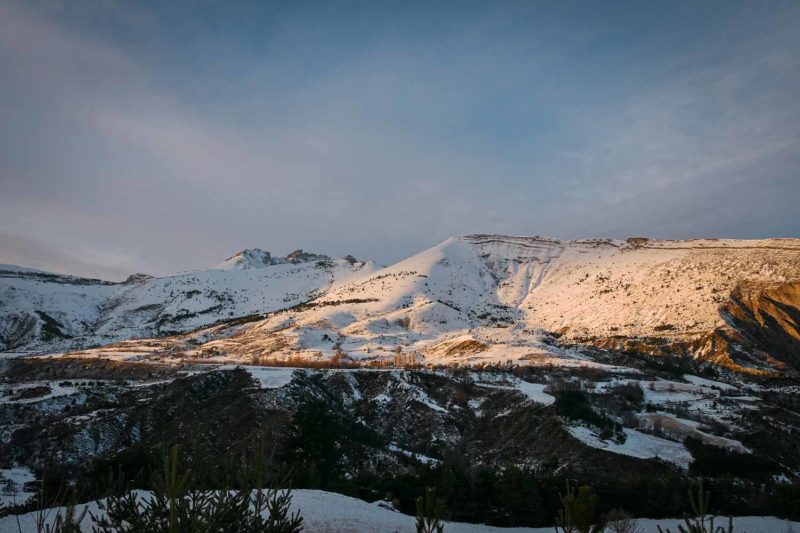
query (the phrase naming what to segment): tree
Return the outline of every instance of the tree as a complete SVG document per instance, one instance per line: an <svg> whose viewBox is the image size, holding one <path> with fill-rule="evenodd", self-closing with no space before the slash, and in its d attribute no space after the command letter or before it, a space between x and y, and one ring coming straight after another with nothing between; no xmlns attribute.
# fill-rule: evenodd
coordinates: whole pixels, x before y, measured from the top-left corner
<svg viewBox="0 0 800 533"><path fill-rule="evenodd" d="M441 517L444 504L442 498L436 498L436 491L434 487L428 487L424 496L417 497L416 502L416 533L443 533L444 529L444 525L441 521Z"/></svg>
<svg viewBox="0 0 800 533"><path fill-rule="evenodd" d="M562 506L556 518L556 530L565 533L600 533L604 530L602 523L596 523L596 496L588 485L583 485L576 490L570 486L569 481L567 481L565 494L560 495Z"/></svg>

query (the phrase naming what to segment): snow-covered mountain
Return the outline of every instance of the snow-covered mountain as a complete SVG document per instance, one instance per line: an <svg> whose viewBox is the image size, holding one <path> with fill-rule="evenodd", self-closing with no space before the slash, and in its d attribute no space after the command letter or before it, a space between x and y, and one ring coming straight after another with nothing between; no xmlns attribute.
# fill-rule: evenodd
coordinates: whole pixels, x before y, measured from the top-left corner
<svg viewBox="0 0 800 533"><path fill-rule="evenodd" d="M297 251L285 258L273 257L267 251L245 249L218 266L158 278L136 274L119 283L55 274L8 265L0 265L0 349L58 351L108 343L133 338L152 337L176 333L215 323L221 320L277 310L310 300L323 294L336 282L374 270L373 264L357 261L351 257L340 259Z"/></svg>
<svg viewBox="0 0 800 533"><path fill-rule="evenodd" d="M306 252L301 249L296 250L287 255L285 258L273 257L269 252L256 248L254 249L245 249L240 251L222 263L210 268L216 270L243 270L263 268L270 266L285 264L297 264L318 261L331 261L328 256ZM352 264L358 262L351 256L346 256L345 259Z"/></svg>
<svg viewBox="0 0 800 533"><path fill-rule="evenodd" d="M451 238L430 249L382 270L364 273L338 285L308 304L231 330L216 330L202 340L211 340L191 350L194 355L223 354L233 358L302 356L312 358L335 355L365 360L395 357L398 349L408 357L438 363L474 363L513 360L544 363L574 344L657 354L674 353L700 357L735 369L756 372L797 367L800 342L800 240L776 239L750 241L722 240L659 241L647 239L562 241L536 237L471 235Z"/></svg>
<svg viewBox="0 0 800 533"><path fill-rule="evenodd" d="M37 345L56 346L58 338L73 337L96 344L128 338L168 334L217 323L224 319L275 311L267 316L149 344L198 357L223 356L234 359L338 356L367 361L395 358L399 349L404 358L437 363L476 363L512 360L538 364L572 353L569 347L588 346L641 353L686 355L747 372L800 369L800 239L738 240L707 239L672 241L641 238L566 241L537 237L470 235L450 239L380 271L349 257L336 260L299 251L280 259L260 250L245 250L212 269L162 278L133 278L120 285L36 273L4 272L2 279L2 333L7 347Z"/></svg>

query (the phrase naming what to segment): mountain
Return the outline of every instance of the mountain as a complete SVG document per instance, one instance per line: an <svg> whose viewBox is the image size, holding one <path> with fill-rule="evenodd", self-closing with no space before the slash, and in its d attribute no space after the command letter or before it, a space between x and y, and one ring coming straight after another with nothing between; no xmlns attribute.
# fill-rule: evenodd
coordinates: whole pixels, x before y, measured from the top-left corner
<svg viewBox="0 0 800 533"><path fill-rule="evenodd" d="M296 252L285 258L272 257L268 252L256 249L240 252L220 265L159 278L136 273L121 283L56 274L0 264L0 349L31 351L60 351L136 338L162 336L213 324L221 320L272 311L305 302L321 295L334 283L359 273L373 271L373 264L346 259L332 259L326 256Z"/></svg>
<svg viewBox="0 0 800 533"><path fill-rule="evenodd" d="M659 355L677 354L705 360L739 371L755 373L797 370L800 335L800 240L776 239L750 241L710 239L675 241L645 239L564 241L537 237L471 235L450 238L437 246L384 269L360 274L336 285L314 300L243 325L237 323L234 331L221 326L199 338L179 338L167 343L171 351L178 345L194 357L225 356L232 359L345 357L363 361L393 359L399 350L408 359L437 363L495 363L509 360L540 364L575 353L572 348L589 346L603 349Z"/></svg>
<svg viewBox="0 0 800 533"><path fill-rule="evenodd" d="M647 239L567 241L537 237L470 235L453 238L380 271L349 257L335 260L299 252L280 259L263 252L241 252L218 267L162 278L137 275L120 284L7 268L2 276L3 318L10 304L36 321L35 336L27 345L72 351L45 357L0 357L0 483L28 496L38 473L53 463L75 487L96 479L97 464L123 468L159 463L153 453L175 443L188 451L202 441L202 465L227 465L241 460L243 452L263 446L294 474L296 486L357 491L372 501L390 493L401 511L414 513L414 498L427 486L442 487L453 519L502 525L548 525L557 512L565 479L592 486L607 509L622 508L640 517L656 511L678 517L687 508L686 495L699 475L713 487L719 512L793 516L800 476L800 382L797 361L800 284L800 241L787 239L659 241ZM87 334L76 317L87 315ZM154 316L138 310L152 304Z"/></svg>
<svg viewBox="0 0 800 533"><path fill-rule="evenodd" d="M237 253L222 263L211 268L217 270L246 270L263 268L276 265L287 264L297 264L324 261L331 261L330 257L323 255L306 252L301 249L296 250L287 255L285 258L273 257L269 252L257 248L253 249L245 249ZM344 259L348 260L351 264L357 262L352 256L346 256Z"/></svg>
<svg viewBox="0 0 800 533"><path fill-rule="evenodd" d="M783 372L800 369L800 239L737 240L703 239L678 241L641 238L572 240L494 235L468 235L453 238L380 271L350 258L335 260L299 250L282 259L261 250L244 250L214 268L165 278L133 279L119 285L64 277L20 286L22 280L39 280L52 274L7 272L2 280L15 279L3 292L4 317L4 338L31 338L7 331L25 331L24 320L36 325L33 341L17 342L16 346L81 346L73 340L59 345L61 338L80 337L80 342L98 344L134 337L166 335L214 324L213 329L161 341L165 350L186 352L194 357L226 357L230 359L344 357L367 362L396 358L398 349L405 359L446 364L474 364L513 361L543 364L554 358L576 355L576 348L586 347L654 355L683 355L748 373ZM219 321L267 312L266 316L219 325ZM59 302L54 310L44 302Z"/></svg>

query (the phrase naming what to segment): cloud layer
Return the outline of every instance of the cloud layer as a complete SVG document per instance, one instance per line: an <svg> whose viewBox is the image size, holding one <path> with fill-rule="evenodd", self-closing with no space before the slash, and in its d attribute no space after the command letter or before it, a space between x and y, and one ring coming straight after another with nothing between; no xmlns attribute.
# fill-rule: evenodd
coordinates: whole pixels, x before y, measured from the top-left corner
<svg viewBox="0 0 800 533"><path fill-rule="evenodd" d="M134 270L160 274L216 263L239 248L258 246L282 254L299 247L336 255L352 254L390 263L456 233L489 232L577 237L647 235L667 238L800 236L800 55L800 7L795 2L630 4L606 6L504 4L400 5L341 4L335 9L312 4L165 5L99 1L82 3L2 3L0 16L0 261L118 280Z"/></svg>

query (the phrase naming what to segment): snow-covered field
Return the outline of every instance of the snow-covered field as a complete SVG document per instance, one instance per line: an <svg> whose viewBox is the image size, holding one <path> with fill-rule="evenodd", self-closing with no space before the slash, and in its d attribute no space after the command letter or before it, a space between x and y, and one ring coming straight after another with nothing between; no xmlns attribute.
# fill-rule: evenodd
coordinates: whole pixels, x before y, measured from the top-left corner
<svg viewBox="0 0 800 533"><path fill-rule="evenodd" d="M311 532L374 533L409 532L414 531L414 517L396 512L376 503L370 503L338 494L314 490L294 490L293 494L292 509L300 511L304 519L305 531ZM800 529L800 522L789 522L773 517L739 517L734 519L734 529L739 533L773 533L787 531L791 526L796 530ZM444 531L448 533L549 533L553 531L553 527L539 528L501 528L475 524L447 522ZM645 533L656 533L658 525L676 530L677 526L681 521L674 519L653 520L643 519L638 522ZM22 533L35 533L35 512L18 517ZM18 531L17 517L9 516L0 519L0 531ZM82 525L85 531L91 531L91 519L88 513ZM98 514L97 504L91 503L87 505L92 513ZM50 512L50 520L54 520L55 512Z"/></svg>
<svg viewBox="0 0 800 533"><path fill-rule="evenodd" d="M611 440L604 441L600 439L595 431L585 427L579 426L567 428L571 435L590 446L614 453L645 459L656 458L676 464L687 471L693 457L683 444L668 440L627 428L623 429L626 439L622 445Z"/></svg>
<svg viewBox="0 0 800 533"><path fill-rule="evenodd" d="M0 469L0 506L8 506L25 503L35 496L35 492L29 487L26 488L26 484L34 483L36 480L35 474L29 468L25 467L16 466L11 468ZM1 525L0 531L6 531Z"/></svg>

